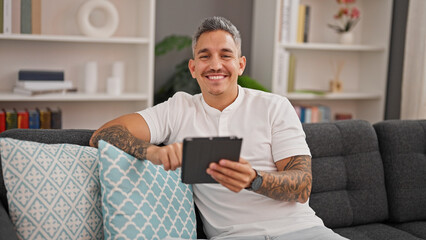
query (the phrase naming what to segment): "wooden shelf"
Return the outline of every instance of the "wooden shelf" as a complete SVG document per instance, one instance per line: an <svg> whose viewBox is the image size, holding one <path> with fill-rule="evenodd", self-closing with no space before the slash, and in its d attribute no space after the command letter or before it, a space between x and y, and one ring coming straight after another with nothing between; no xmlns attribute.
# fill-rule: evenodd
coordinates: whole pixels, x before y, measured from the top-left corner
<svg viewBox="0 0 426 240"><path fill-rule="evenodd" d="M99 93L99 94L74 93L56 94L58 93L52 94L47 94L32 96L28 96L10 93L0 93L0 101L5 102L29 102L27 101L36 102L48 101L65 102L87 102L106 101L104 102L111 101L148 101L148 97L146 94L134 93L127 93L118 96Z"/></svg>
<svg viewBox="0 0 426 240"><path fill-rule="evenodd" d="M308 50L329 51L384 51L385 47L380 46L368 45L345 45L341 44L323 43L281 43L280 46L285 49L289 51L296 50Z"/></svg>
<svg viewBox="0 0 426 240"><path fill-rule="evenodd" d="M100 38L88 37L84 36L72 35L46 35L24 34L0 34L0 39L6 40L41 41L66 42L89 43L106 43L129 44L149 44L149 38L129 37L122 37Z"/></svg>
<svg viewBox="0 0 426 240"><path fill-rule="evenodd" d="M310 93L289 93L285 96L290 100L378 100L382 98L381 94L377 93L372 93L350 92L344 92L342 93L327 93L323 95Z"/></svg>

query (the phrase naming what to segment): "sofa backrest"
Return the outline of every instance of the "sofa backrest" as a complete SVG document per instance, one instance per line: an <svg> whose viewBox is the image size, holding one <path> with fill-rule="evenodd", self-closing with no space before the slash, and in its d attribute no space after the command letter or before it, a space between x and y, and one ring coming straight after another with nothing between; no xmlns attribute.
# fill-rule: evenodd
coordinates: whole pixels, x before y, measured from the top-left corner
<svg viewBox="0 0 426 240"><path fill-rule="evenodd" d="M404 222L411 221L426 220L426 120L389 120L375 124L374 127L377 133L381 153L383 161L385 174L389 208L389 220L393 222Z"/></svg>
<svg viewBox="0 0 426 240"><path fill-rule="evenodd" d="M74 130L46 129L12 129L4 132L0 133L0 137L5 137L21 140L32 141L49 144L64 143L74 144L84 146L88 146L90 138L95 130ZM7 192L4 183L2 169L0 163L0 201L4 208L8 211Z"/></svg>
<svg viewBox="0 0 426 240"><path fill-rule="evenodd" d="M303 124L306 135L306 139L312 153L312 168L313 180L312 191L309 203L318 216L323 220L325 225L330 228L343 227L383 221L387 219L388 212L382 161L379 150L377 138L374 130L370 123L360 120L347 120L330 123Z"/></svg>

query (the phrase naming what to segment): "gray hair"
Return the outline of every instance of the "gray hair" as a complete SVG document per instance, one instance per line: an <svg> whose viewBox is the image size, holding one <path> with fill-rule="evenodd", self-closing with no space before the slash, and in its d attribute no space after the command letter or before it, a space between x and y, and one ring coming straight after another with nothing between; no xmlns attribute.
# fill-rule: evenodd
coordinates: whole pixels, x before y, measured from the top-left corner
<svg viewBox="0 0 426 240"><path fill-rule="evenodd" d="M195 49L197 42L199 38L203 33L210 32L218 30L222 30L228 32L233 38L235 43L236 43L238 50L238 55L241 56L241 37L239 32L237 28L227 19L223 17L214 16L209 18L204 19L202 23L201 23L193 37L192 42L192 48L193 56L195 56Z"/></svg>

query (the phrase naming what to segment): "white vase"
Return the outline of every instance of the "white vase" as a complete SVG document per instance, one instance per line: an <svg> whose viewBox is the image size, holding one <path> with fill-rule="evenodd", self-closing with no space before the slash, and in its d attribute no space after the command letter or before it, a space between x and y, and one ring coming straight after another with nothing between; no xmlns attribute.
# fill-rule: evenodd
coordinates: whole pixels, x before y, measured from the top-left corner
<svg viewBox="0 0 426 240"><path fill-rule="evenodd" d="M354 43L354 36L353 32L344 32L339 35L340 39L339 40L341 44L345 44L349 45Z"/></svg>

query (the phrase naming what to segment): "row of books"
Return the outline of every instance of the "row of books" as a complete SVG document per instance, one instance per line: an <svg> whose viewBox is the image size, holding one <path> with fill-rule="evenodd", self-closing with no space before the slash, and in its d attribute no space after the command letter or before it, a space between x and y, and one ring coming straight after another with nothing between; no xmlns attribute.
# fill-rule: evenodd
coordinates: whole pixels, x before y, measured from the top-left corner
<svg viewBox="0 0 426 240"><path fill-rule="evenodd" d="M295 105L294 107L299 118L302 123L310 123L325 122L329 122L332 120L331 117L331 112L329 107L328 106L320 105L304 106L306 105Z"/></svg>
<svg viewBox="0 0 426 240"><path fill-rule="evenodd" d="M333 120L332 115L329 107L328 106L320 105L313 105L309 106L303 105L294 105L294 107L299 118L302 123L311 123L326 122L330 122L334 120L344 120L353 119L353 115L350 113L335 113L334 118Z"/></svg>
<svg viewBox="0 0 426 240"><path fill-rule="evenodd" d="M299 0L281 0L280 18L279 35L279 41L284 43L303 42L308 42L310 24L311 8L309 5L299 3Z"/></svg>
<svg viewBox="0 0 426 240"><path fill-rule="evenodd" d="M0 0L0 33L7 34L15 33L16 34L22 33L27 34L41 34L41 0Z"/></svg>
<svg viewBox="0 0 426 240"><path fill-rule="evenodd" d="M60 109L50 109L52 108L41 109L35 108L37 109L26 110L28 109L22 110L10 109L6 110L4 109L0 110L0 132L11 129L19 128L24 129L62 129L62 113Z"/></svg>
<svg viewBox="0 0 426 240"><path fill-rule="evenodd" d="M300 0L281 0L281 4L279 30L279 41L282 43L308 42L311 11L311 7L304 4L300 4ZM278 77L275 88L278 89L278 93L285 95L288 92L293 92L295 89L295 79L296 57L292 54L283 48L280 48L279 53L279 60Z"/></svg>

